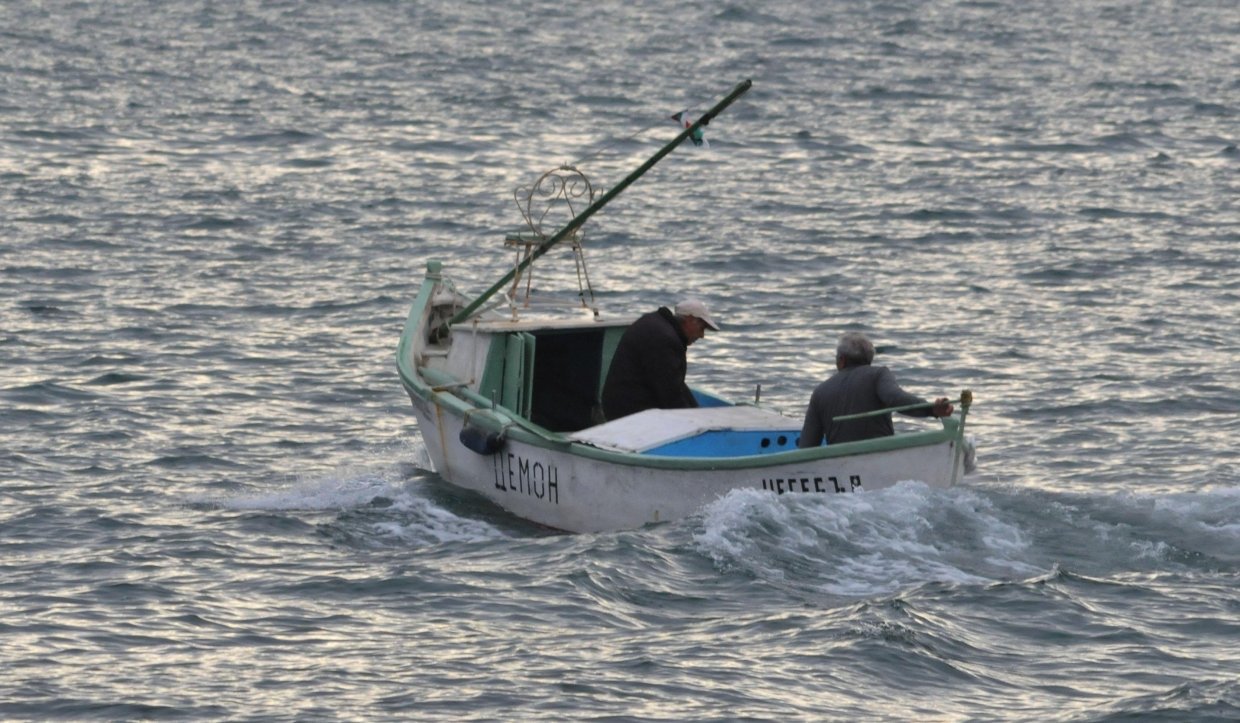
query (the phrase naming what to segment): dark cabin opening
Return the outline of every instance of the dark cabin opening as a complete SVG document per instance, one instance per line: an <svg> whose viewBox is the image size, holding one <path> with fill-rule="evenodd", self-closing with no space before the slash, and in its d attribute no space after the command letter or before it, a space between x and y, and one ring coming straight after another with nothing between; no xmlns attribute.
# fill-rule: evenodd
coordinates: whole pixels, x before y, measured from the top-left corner
<svg viewBox="0 0 1240 723"><path fill-rule="evenodd" d="M534 423L556 432L576 431L595 425L594 412L599 403L602 357L605 332L599 329L586 331L574 330L565 332L549 331L536 332L534 372L530 418Z"/></svg>

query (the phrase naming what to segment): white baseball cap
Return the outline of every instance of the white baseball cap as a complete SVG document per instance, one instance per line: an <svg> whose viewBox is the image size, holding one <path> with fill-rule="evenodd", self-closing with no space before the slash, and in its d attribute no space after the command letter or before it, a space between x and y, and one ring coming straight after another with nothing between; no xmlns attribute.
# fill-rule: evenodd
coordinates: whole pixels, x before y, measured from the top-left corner
<svg viewBox="0 0 1240 723"><path fill-rule="evenodd" d="M683 300L676 304L674 312L677 316L690 316L700 319L710 329L714 331L719 331L719 327L717 323L710 313L705 304L700 300L691 298Z"/></svg>

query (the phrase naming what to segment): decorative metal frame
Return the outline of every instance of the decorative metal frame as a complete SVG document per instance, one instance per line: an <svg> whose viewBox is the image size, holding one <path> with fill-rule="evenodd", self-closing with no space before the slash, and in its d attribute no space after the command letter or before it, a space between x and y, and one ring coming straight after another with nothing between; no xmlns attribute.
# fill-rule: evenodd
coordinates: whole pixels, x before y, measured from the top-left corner
<svg viewBox="0 0 1240 723"><path fill-rule="evenodd" d="M545 172L530 187L519 187L514 190L514 198L530 232L507 235L505 244L514 246L516 251L515 275L508 295L513 306L514 315L523 275L525 284L523 306L529 307L532 282L532 263L522 272L520 264L554 233L565 226L582 210L589 207L594 201L595 191L587 177L576 167L565 165ZM583 306L597 313L582 244L582 230L579 226L567 239L570 244L576 266L579 298ZM544 224L551 224L549 231L544 230Z"/></svg>

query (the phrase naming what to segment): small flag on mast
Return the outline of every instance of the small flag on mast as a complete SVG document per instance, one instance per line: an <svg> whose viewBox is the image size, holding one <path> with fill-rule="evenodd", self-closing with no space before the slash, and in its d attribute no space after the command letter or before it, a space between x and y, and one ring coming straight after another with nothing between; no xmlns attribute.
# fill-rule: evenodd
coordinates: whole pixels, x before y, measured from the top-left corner
<svg viewBox="0 0 1240 723"><path fill-rule="evenodd" d="M686 129L693 125L695 119L690 116L688 110L684 110L676 113L671 116L672 120L678 123L682 129ZM705 139L703 126L700 126L689 136L695 146L702 146L709 147L709 143Z"/></svg>

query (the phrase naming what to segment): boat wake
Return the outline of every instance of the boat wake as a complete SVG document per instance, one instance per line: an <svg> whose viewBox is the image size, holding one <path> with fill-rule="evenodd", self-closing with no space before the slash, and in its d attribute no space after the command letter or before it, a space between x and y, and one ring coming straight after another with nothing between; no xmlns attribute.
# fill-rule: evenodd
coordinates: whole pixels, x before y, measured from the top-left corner
<svg viewBox="0 0 1240 723"><path fill-rule="evenodd" d="M776 495L749 490L734 491L704 509L693 537L695 546L722 571L745 573L776 586L798 588L808 595L823 593L847 597L883 595L927 584L982 585L1035 578L1060 568L1086 575L1114 575L1118 569L1133 574L1193 574L1204 569L1240 569L1240 490L1219 490L1188 495L1067 495L1035 490L958 487L939 491L911 480L883 490L829 497Z"/></svg>
<svg viewBox="0 0 1240 723"><path fill-rule="evenodd" d="M319 530L338 542L364 548L407 547L504 538L508 535L485 521L456 514L438 498L426 475L431 466L424 445L419 440L374 452L372 461L345 465L325 474L298 479L278 489L209 499L190 499L191 504L201 504L225 510L306 514L329 513L330 519L318 523Z"/></svg>
<svg viewBox="0 0 1240 723"><path fill-rule="evenodd" d="M854 495L810 496L781 496L750 490L735 491L704 509L703 528L694 538L699 548L723 570L742 570L775 584L791 583L814 592L850 597L880 595L928 582L983 584L997 578L1036 574L1040 570L1026 560L1031 537L975 492L963 489L935 490L922 483L908 481L883 490Z"/></svg>

